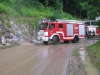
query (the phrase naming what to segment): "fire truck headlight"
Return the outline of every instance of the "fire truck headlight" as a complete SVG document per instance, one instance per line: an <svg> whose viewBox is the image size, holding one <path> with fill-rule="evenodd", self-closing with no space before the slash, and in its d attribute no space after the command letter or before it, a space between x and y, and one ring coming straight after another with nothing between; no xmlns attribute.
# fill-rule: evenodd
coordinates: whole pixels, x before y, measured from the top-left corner
<svg viewBox="0 0 100 75"><path fill-rule="evenodd" d="M48 32L44 32L44 36L48 36Z"/></svg>

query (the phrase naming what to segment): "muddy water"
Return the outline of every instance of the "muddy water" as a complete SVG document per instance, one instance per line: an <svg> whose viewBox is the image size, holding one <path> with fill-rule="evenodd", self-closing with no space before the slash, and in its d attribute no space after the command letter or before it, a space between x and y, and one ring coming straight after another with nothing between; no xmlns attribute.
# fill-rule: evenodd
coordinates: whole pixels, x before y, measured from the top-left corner
<svg viewBox="0 0 100 75"><path fill-rule="evenodd" d="M79 51L80 57L82 62L83 62L85 70L87 74L88 75L100 75L100 71L99 73L98 69L96 69L96 68L92 63L90 58L87 53L85 49L85 47L97 42L97 40L91 40L88 42L85 41L84 45L82 45Z"/></svg>
<svg viewBox="0 0 100 75"><path fill-rule="evenodd" d="M92 63L89 56L88 56L86 53L84 62L86 73L87 71L87 75L100 75L100 71L99 73L98 69L96 69L96 68Z"/></svg>
<svg viewBox="0 0 100 75"><path fill-rule="evenodd" d="M6 49L0 50L0 75L66 75L66 73L68 65L69 57L73 48L77 47L80 43L75 43L77 44L72 43L68 43L68 44L61 43L57 45L51 45L53 44L46 45L42 44L38 45L35 45L25 42L23 44L18 46Z"/></svg>

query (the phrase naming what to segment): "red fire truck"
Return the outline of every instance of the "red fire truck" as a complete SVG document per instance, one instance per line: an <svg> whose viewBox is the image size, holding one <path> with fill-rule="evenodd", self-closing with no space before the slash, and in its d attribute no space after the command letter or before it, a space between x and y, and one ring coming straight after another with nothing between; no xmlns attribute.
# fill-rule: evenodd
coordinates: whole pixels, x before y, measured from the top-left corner
<svg viewBox="0 0 100 75"><path fill-rule="evenodd" d="M62 40L62 41L66 42L73 41L71 42L76 43L80 40L78 39L84 38L85 34L85 27L84 22L80 21L70 20L59 20L58 18L58 20L51 22L46 21L45 23L45 21L41 23L40 23L39 27L38 36L38 40L42 40L44 44L46 44L51 41L54 43L52 44L58 44L58 42Z"/></svg>
<svg viewBox="0 0 100 75"><path fill-rule="evenodd" d="M91 38L98 37L100 33L100 29L99 31L98 26L94 25L88 25L90 26L85 26L86 34L88 38Z"/></svg>

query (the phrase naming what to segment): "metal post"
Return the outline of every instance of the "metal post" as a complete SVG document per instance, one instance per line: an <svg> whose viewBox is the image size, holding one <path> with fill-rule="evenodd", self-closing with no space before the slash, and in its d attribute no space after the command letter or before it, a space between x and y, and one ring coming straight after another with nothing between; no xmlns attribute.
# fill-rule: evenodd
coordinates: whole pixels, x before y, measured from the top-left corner
<svg viewBox="0 0 100 75"><path fill-rule="evenodd" d="M91 25L91 20L90 22L90 27Z"/></svg>

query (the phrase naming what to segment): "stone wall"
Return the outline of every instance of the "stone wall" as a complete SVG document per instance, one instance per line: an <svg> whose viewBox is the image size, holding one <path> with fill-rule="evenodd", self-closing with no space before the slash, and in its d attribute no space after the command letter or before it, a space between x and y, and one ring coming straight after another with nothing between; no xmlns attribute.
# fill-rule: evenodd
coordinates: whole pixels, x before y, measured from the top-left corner
<svg viewBox="0 0 100 75"><path fill-rule="evenodd" d="M30 32L31 27L30 27L29 23L24 23L22 19L22 22L21 20L19 24L18 20L16 23L16 18L6 18L6 16L2 14L0 14L0 43L1 45L6 44L7 45L9 39L10 43L9 41L10 44L12 40L12 42L21 43L22 41L22 40L26 39L30 39L31 37L31 32L30 34L31 30ZM8 33L9 31L11 35L12 33L13 37L14 38L10 38L10 39L6 37L6 33ZM10 26L11 27L8 26L9 24ZM6 43L1 43L4 42ZM8 24L8 25L7 26L7 24Z"/></svg>

